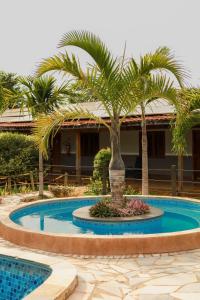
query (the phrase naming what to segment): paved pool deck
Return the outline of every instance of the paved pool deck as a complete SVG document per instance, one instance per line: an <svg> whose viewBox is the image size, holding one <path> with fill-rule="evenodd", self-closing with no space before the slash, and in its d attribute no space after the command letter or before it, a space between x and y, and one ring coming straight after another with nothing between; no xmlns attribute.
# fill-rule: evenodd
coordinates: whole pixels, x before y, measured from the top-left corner
<svg viewBox="0 0 200 300"><path fill-rule="evenodd" d="M21 249L33 259L35 254L44 254L52 258L54 257L63 258L68 262L74 265L78 272L78 285L73 294L69 298L69 300L116 300L120 299L127 300L170 300L174 299L189 300L200 300L200 249L186 252L179 253L131 256L127 258L123 257L85 257L54 254L21 247L15 245L0 238L0 247L16 250ZM18 204L2 204L0 207L0 217L13 207L13 208Z"/></svg>

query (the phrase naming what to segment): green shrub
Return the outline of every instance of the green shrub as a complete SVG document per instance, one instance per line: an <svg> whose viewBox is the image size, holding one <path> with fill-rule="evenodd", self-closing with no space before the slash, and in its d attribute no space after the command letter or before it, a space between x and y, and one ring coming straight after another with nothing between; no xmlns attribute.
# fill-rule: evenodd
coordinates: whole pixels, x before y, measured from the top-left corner
<svg viewBox="0 0 200 300"><path fill-rule="evenodd" d="M117 208L113 207L108 201L103 200L101 201L100 201L90 208L90 216L100 218L118 217L120 217L120 215Z"/></svg>
<svg viewBox="0 0 200 300"><path fill-rule="evenodd" d="M87 187L87 190L83 193L86 195L101 195L102 193L102 181L100 180L93 180L91 177L90 182Z"/></svg>
<svg viewBox="0 0 200 300"><path fill-rule="evenodd" d="M104 167L107 172L106 176L107 174L108 176L108 170L109 164L111 157L111 152L110 148L103 148L105 149L101 149L96 155L94 159L94 167L93 176L93 180L102 180L102 179L104 175L103 173Z"/></svg>
<svg viewBox="0 0 200 300"><path fill-rule="evenodd" d="M14 178L16 175L27 173L31 170L33 170L34 166L37 166L38 162L38 150L32 136L28 136L23 134L7 132L3 132L5 133L0 133L0 176L9 176Z"/></svg>
<svg viewBox="0 0 200 300"><path fill-rule="evenodd" d="M8 190L8 186L7 185L3 186L0 187L0 196L4 196L12 194L23 193L28 193L32 191L30 184L24 185L26 184L18 186L12 185L11 191Z"/></svg>
<svg viewBox="0 0 200 300"><path fill-rule="evenodd" d="M138 195L139 193L140 192L136 191L132 185L126 185L124 192L125 195Z"/></svg>
<svg viewBox="0 0 200 300"><path fill-rule="evenodd" d="M143 200L139 199L125 199L128 200L124 202L124 206L116 206L115 203L112 203L111 200L102 200L90 208L90 216L99 218L120 217L131 217L145 214L149 212L150 208Z"/></svg>
<svg viewBox="0 0 200 300"><path fill-rule="evenodd" d="M96 155L94 159L94 166L93 175L85 193L87 195L101 195L102 193L103 186L102 182L104 175L106 178L106 186L107 194L110 190L110 188L108 174L109 163L111 158L111 152L110 148L104 148L106 149L101 149ZM105 171L105 175L104 173Z"/></svg>
<svg viewBox="0 0 200 300"><path fill-rule="evenodd" d="M71 196L74 191L74 187L72 186L55 185L49 185L48 188L49 191L53 193L52 194L56 197L67 197Z"/></svg>

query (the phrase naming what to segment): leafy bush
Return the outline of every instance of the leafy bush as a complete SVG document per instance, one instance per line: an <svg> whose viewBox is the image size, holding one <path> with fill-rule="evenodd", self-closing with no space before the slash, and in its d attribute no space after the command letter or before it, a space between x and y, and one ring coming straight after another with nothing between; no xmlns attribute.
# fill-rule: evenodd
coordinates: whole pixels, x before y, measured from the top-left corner
<svg viewBox="0 0 200 300"><path fill-rule="evenodd" d="M30 184L24 185L26 184L18 186L14 185L12 186L11 190L8 190L8 186L7 185L3 186L0 187L0 196L4 196L12 194L23 193L27 193L32 192L32 190Z"/></svg>
<svg viewBox="0 0 200 300"><path fill-rule="evenodd" d="M107 178L106 182L106 186L107 194L110 190L110 188L108 174L109 163L111 158L111 152L110 148L104 148L106 149L101 149L96 155L94 159L94 163L93 165L94 169L93 171L93 175L85 193L87 195L100 195L102 194L103 186L102 181L104 176ZM104 175L104 171L105 173L106 171L105 175Z"/></svg>
<svg viewBox="0 0 200 300"><path fill-rule="evenodd" d="M0 176L9 176L14 177L17 175L27 173L34 168L33 165L36 166L38 163L38 150L32 136L28 136L23 134L7 132L3 132L5 133L0 133Z"/></svg>
<svg viewBox="0 0 200 300"><path fill-rule="evenodd" d="M103 176L104 176L103 171L104 169L108 170L109 164L111 157L111 152L110 148L103 148L105 149L101 149L96 155L94 159L94 167L93 176L93 180L102 180Z"/></svg>
<svg viewBox="0 0 200 300"><path fill-rule="evenodd" d="M86 195L101 195L102 193L102 181L100 180L93 180L91 177L90 182L87 187L87 190L83 193Z"/></svg>
<svg viewBox="0 0 200 300"><path fill-rule="evenodd" d="M90 208L90 216L94 217L103 218L116 217L120 217L120 215L117 208L113 207L108 201L102 200Z"/></svg>
<svg viewBox="0 0 200 300"><path fill-rule="evenodd" d="M124 192L125 195L137 195L140 193L134 189L133 186L129 185L126 185Z"/></svg>
<svg viewBox="0 0 200 300"><path fill-rule="evenodd" d="M52 194L56 197L67 197L71 196L74 191L74 187L72 186L55 185L49 185L48 188L49 191L53 193Z"/></svg>
<svg viewBox="0 0 200 300"><path fill-rule="evenodd" d="M139 215L141 215L149 212L150 208L146 203L139 199L132 199L125 202L124 201L124 206L118 207L115 206L112 202L103 200L99 202L90 208L90 215L93 217L105 218L112 217L129 217Z"/></svg>

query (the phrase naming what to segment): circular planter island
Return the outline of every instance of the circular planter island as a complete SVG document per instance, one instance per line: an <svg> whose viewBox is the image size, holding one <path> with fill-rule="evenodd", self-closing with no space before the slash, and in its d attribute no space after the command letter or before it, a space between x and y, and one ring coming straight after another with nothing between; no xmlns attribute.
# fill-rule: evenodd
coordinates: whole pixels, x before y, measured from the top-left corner
<svg viewBox="0 0 200 300"><path fill-rule="evenodd" d="M85 206L78 209L74 210L72 214L75 220L81 220L91 222L99 222L104 223L117 222L130 222L147 220L157 218L163 215L164 212L160 209L154 207L150 207L150 208L149 212L139 215L137 215L129 217L109 217L105 218L95 217L90 216L90 208L93 206Z"/></svg>

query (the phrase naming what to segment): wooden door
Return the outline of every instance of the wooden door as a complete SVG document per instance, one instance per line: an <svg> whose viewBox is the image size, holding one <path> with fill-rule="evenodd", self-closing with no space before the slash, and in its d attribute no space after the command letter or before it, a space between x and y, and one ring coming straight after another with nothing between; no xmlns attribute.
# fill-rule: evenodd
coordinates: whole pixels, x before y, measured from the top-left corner
<svg viewBox="0 0 200 300"><path fill-rule="evenodd" d="M89 132L87 133L81 133L81 155L84 156L94 157L97 153L99 150L99 133L93 132Z"/></svg>
<svg viewBox="0 0 200 300"><path fill-rule="evenodd" d="M193 176L194 180L196 180L200 181L200 130L193 130L193 167L194 171Z"/></svg>

